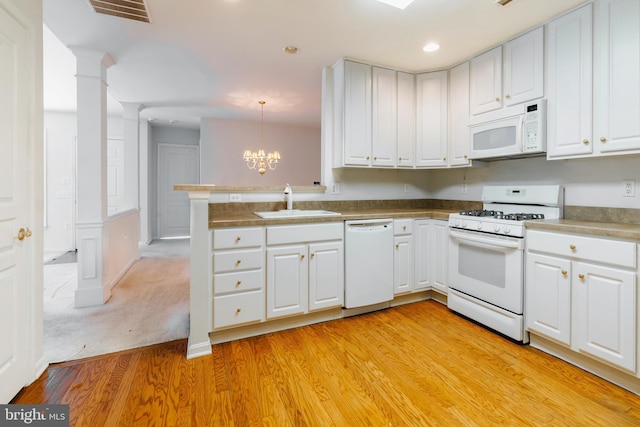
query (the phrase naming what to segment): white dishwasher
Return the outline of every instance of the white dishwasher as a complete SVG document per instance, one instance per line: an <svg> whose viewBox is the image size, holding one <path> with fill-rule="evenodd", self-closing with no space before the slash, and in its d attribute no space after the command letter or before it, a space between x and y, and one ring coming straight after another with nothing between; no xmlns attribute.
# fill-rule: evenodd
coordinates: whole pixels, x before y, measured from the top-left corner
<svg viewBox="0 0 640 427"><path fill-rule="evenodd" d="M377 304L393 300L394 295L393 282L393 238L393 219L374 219L372 220L354 220L345 222L345 308L349 309Z"/></svg>

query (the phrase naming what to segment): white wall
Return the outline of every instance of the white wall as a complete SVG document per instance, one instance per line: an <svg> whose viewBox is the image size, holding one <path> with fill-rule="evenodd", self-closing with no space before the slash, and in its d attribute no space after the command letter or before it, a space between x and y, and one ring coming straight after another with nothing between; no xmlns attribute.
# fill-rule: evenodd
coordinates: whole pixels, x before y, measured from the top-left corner
<svg viewBox="0 0 640 427"><path fill-rule="evenodd" d="M624 208L640 208L640 193L636 192L636 197L622 197L622 180L635 180L636 184L640 184L640 156L620 156L615 157L592 159L560 160L548 161L544 158L518 159L489 162L486 167L460 169L441 171L432 171L429 176L429 191L432 198L459 200L480 200L482 187L488 185L531 184L561 184L565 186L565 205ZM462 194L462 183L468 184L468 194Z"/></svg>
<svg viewBox="0 0 640 427"><path fill-rule="evenodd" d="M260 147L260 122L236 120L212 119L201 119L201 183L206 184L250 186L269 186L290 184L295 185L313 185L313 181L320 181L321 172L320 161L320 126L287 125L272 123L264 123L264 148L266 152L279 151L283 159L276 170L267 172L262 176L255 170L248 169L242 157L246 148L256 152Z"/></svg>

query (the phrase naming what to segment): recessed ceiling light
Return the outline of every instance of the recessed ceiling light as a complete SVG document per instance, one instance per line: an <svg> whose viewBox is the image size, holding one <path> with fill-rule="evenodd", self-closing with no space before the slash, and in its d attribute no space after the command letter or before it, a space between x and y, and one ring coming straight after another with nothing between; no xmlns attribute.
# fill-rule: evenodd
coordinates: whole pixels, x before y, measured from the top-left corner
<svg viewBox="0 0 640 427"><path fill-rule="evenodd" d="M378 1L392 6L400 9L404 9L414 1L412 0L376 0Z"/></svg>
<svg viewBox="0 0 640 427"><path fill-rule="evenodd" d="M432 42L430 43L429 43L423 47L423 51L428 52L434 52L438 50L439 50L440 46L438 43Z"/></svg>
<svg viewBox="0 0 640 427"><path fill-rule="evenodd" d="M294 46L287 46L283 48L283 51L288 54L295 54L299 53L299 48L298 48Z"/></svg>

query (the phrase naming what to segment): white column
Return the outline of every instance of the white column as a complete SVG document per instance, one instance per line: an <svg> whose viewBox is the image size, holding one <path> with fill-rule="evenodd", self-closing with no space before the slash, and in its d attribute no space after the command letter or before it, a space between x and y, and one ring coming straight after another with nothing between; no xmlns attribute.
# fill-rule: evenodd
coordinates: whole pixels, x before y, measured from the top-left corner
<svg viewBox="0 0 640 427"><path fill-rule="evenodd" d="M149 140L151 132L149 123L145 120L140 125L139 175L140 187L140 192L139 196L140 204L140 221L141 225L140 240L140 245L147 245L151 242L150 222L149 213L150 215L149 200Z"/></svg>
<svg viewBox="0 0 640 427"><path fill-rule="evenodd" d="M77 146L77 201L76 240L78 252L78 286L75 293L75 306L80 307L103 304L110 296L110 289L103 289L103 276L105 268L104 252L107 220L107 172L106 161L107 137L106 114L106 69L114 63L107 53L72 47L71 49L77 60L77 128L78 139Z"/></svg>
<svg viewBox="0 0 640 427"><path fill-rule="evenodd" d="M124 207L127 209L140 209L140 204L139 153L140 151L140 133L139 114L144 105L137 103L124 102L120 104L123 106L124 138Z"/></svg>

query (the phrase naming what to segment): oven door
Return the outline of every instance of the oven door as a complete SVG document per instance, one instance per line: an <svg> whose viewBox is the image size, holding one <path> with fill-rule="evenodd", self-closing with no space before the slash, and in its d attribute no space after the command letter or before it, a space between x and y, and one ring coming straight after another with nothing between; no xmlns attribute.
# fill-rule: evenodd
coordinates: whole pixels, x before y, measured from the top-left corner
<svg viewBox="0 0 640 427"><path fill-rule="evenodd" d="M504 236L493 235L479 232L450 229L449 287L481 300L517 314L523 314L523 243L524 239Z"/></svg>

